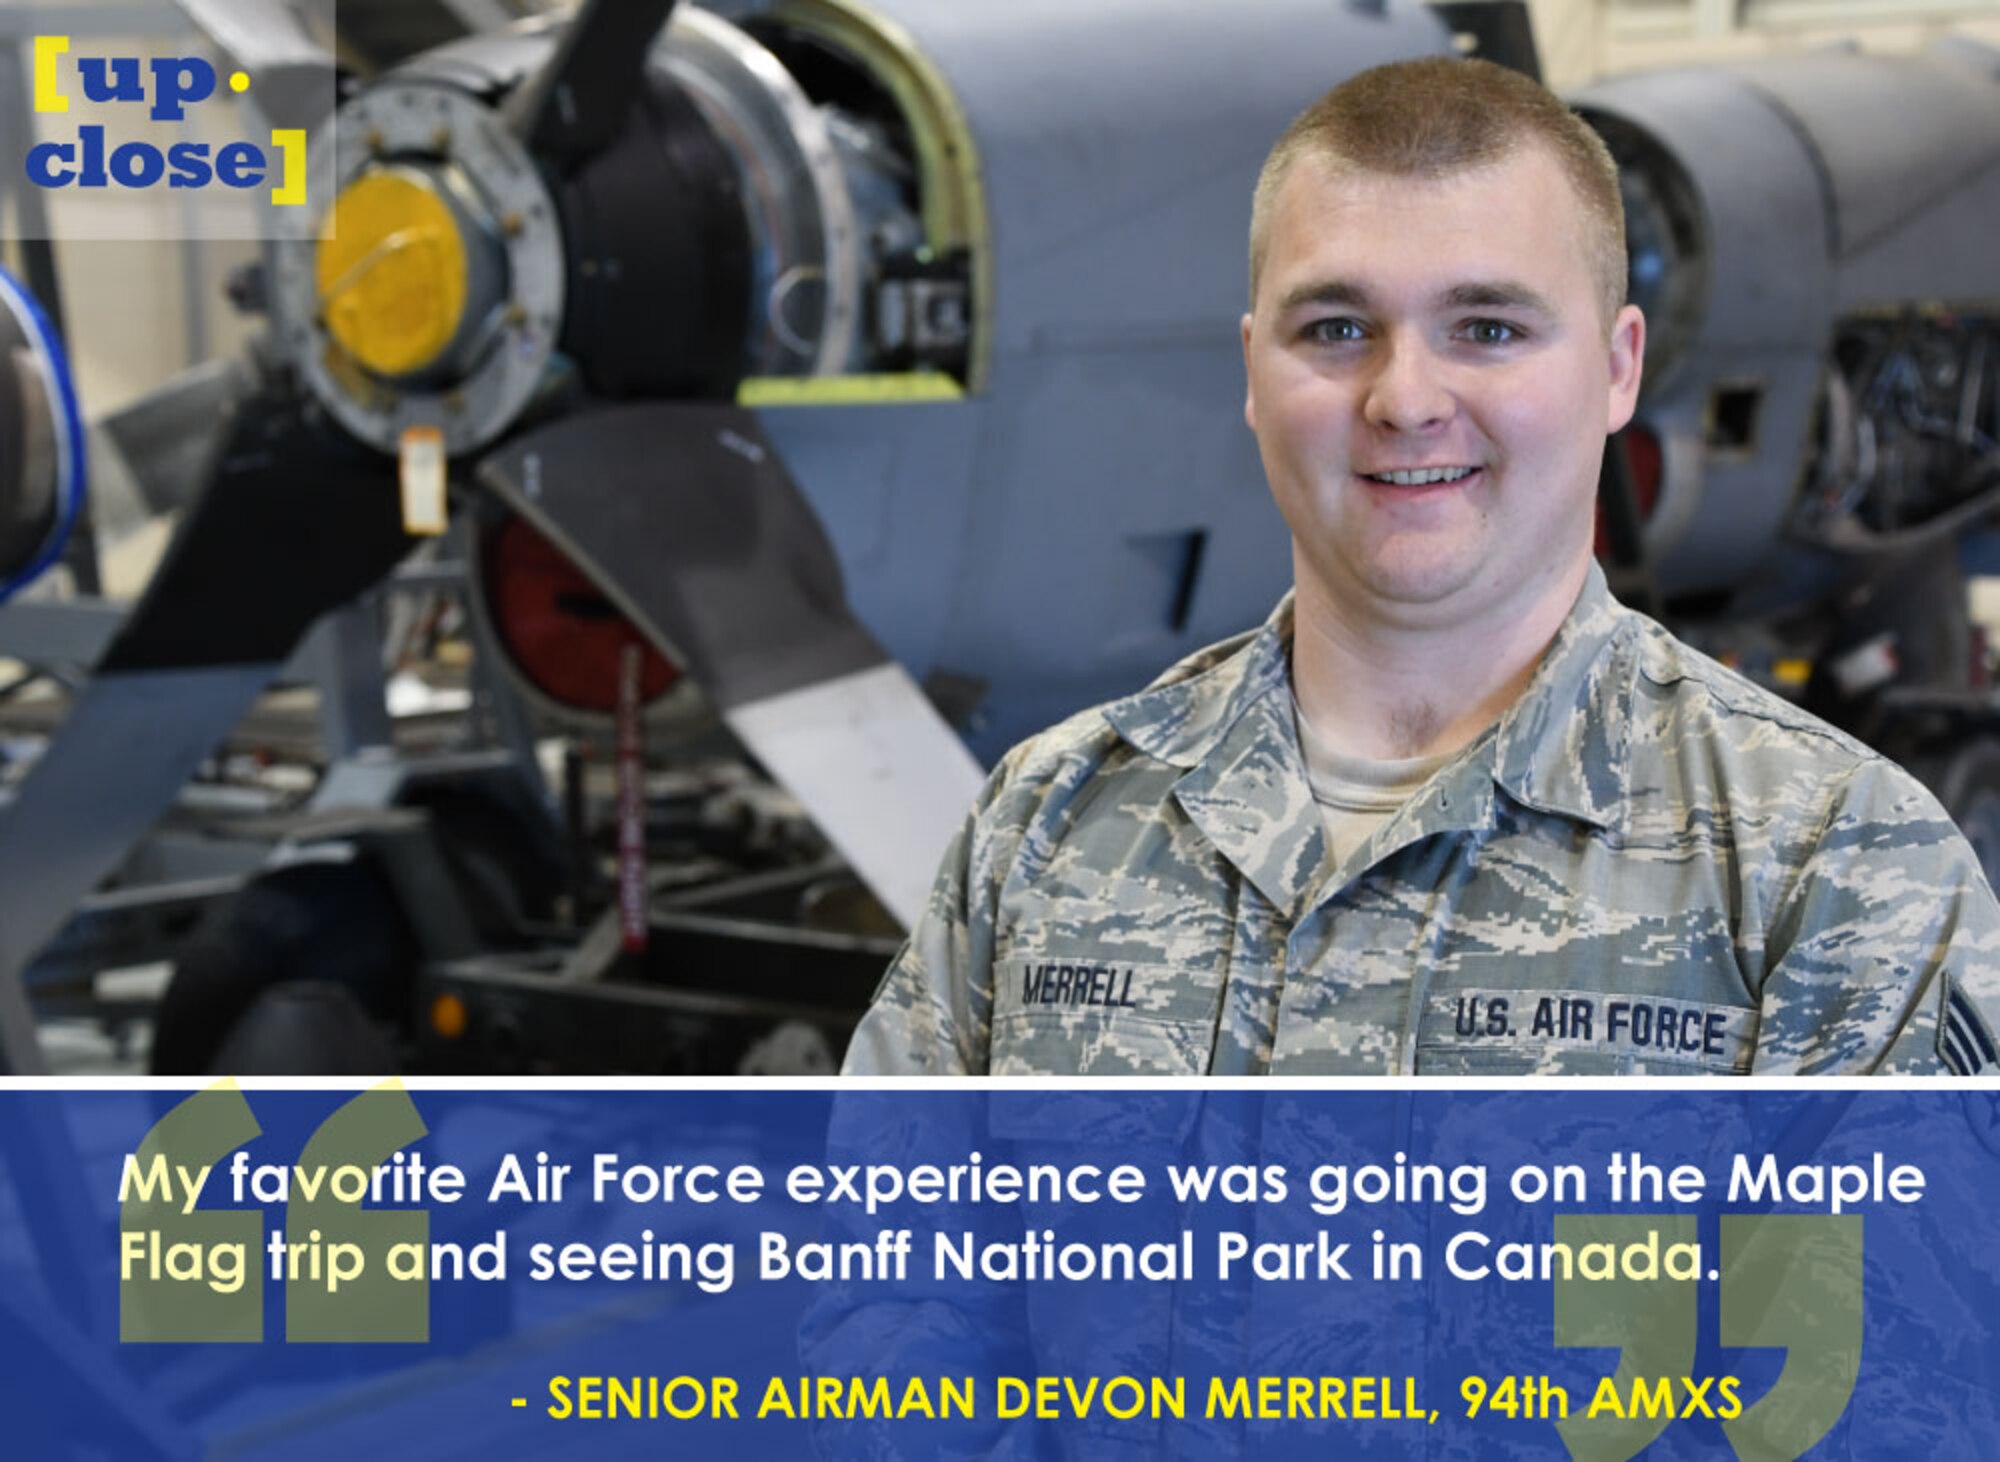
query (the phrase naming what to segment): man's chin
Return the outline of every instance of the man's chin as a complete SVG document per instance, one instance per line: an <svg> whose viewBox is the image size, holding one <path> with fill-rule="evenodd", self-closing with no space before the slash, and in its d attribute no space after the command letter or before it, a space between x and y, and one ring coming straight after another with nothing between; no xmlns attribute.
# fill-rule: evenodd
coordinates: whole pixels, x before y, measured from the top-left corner
<svg viewBox="0 0 2000 1462"><path fill-rule="evenodd" d="M1465 600L1476 592L1479 564L1476 556L1466 553L1404 553L1385 554L1355 566L1352 585L1364 597L1380 608L1421 614Z"/></svg>
<svg viewBox="0 0 2000 1462"><path fill-rule="evenodd" d="M1554 550L1533 562L1506 568L1494 560L1494 545L1483 541L1446 546L1403 543L1367 559L1345 557L1319 566L1301 561L1297 568L1318 578L1317 595L1335 612L1408 631L1455 630L1476 624L1497 641L1519 629L1522 617L1539 620L1545 610L1555 607L1556 590L1563 591L1559 611L1567 613L1588 557L1587 545L1574 557Z"/></svg>

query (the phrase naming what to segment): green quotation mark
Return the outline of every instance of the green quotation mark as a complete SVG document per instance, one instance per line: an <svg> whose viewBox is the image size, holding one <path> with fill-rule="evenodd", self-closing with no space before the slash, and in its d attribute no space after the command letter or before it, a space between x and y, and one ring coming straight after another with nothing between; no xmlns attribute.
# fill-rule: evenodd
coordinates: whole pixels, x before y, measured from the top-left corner
<svg viewBox="0 0 2000 1462"><path fill-rule="evenodd" d="M1555 1281L1555 1343L1563 1347L1618 1347L1622 1353L1613 1381L1621 1396L1631 1396L1633 1380L1687 1376L1693 1360L1697 1332L1696 1285L1663 1277L1641 1280L1622 1276L1590 1280L1558 1272ZM1573 1254L1590 1244L1610 1244L1622 1253L1627 1244L1643 1243L1656 1231L1660 1247L1693 1242L1698 1234L1694 1215L1564 1215L1555 1217L1555 1242L1571 1245ZM1659 1436L1671 1416L1572 1415L1556 1425L1575 1462L1626 1462Z"/></svg>
<svg viewBox="0 0 2000 1462"><path fill-rule="evenodd" d="M192 1209L183 1178L220 1165L227 1155L262 1132L240 1089L226 1083L195 1094L175 1107L149 1131L135 1152L139 1171L158 1179L143 1190L128 1191L120 1206L120 1339L129 1342L254 1342L262 1339L262 1222L259 1213Z"/></svg>
<svg viewBox="0 0 2000 1462"><path fill-rule="evenodd" d="M263 1276L270 1264L262 1213L199 1207L195 1189L205 1198L228 1193L225 1158L262 1131L240 1089L228 1081L188 1097L151 1128L128 1165L120 1218L120 1339L125 1342L255 1343L263 1340ZM421 1342L428 1339L428 1212L362 1208L361 1178L428 1131L405 1091L391 1082L358 1095L336 1110L314 1133L296 1165L289 1191L283 1252L274 1272L286 1286L286 1339L301 1342Z"/></svg>
<svg viewBox="0 0 2000 1462"><path fill-rule="evenodd" d="M362 1271L333 1288L325 1283L289 1283L285 1299L288 1342L426 1342L429 1337L428 1271L429 1213L421 1210L368 1210L342 1198L329 1178L307 1199L296 1181L287 1207L286 1236L294 1252L322 1254L324 1275L345 1258ZM401 1087L384 1086L363 1092L336 1110L309 1140L297 1164L302 1171L335 1174L344 1169L371 1172L398 1151L424 1136L427 1129ZM412 1252L419 1257L415 1278L398 1279L391 1269L392 1251Z"/></svg>
<svg viewBox="0 0 2000 1462"><path fill-rule="evenodd" d="M1761 1401L1723 1428L1742 1462L1791 1462L1827 1434L1846 1408L1858 1379L1863 1331L1862 1216L1764 1215L1723 1217L1721 1236L1723 1274L1721 1340L1728 1347L1786 1347L1786 1362L1777 1382Z"/></svg>
<svg viewBox="0 0 2000 1462"><path fill-rule="evenodd" d="M1794 1462L1828 1433L1846 1409L1858 1379L1863 1329L1862 1219L1859 1215L1724 1215L1721 1220L1721 1343L1732 1348L1783 1348L1788 1354L1778 1379L1761 1399L1721 1424L1739 1462ZM1562 1347L1618 1347L1622 1355L1613 1382L1623 1397L1632 1395L1634 1383L1690 1376L1697 1338L1696 1285L1670 1277L1589 1279L1558 1274L1555 1280L1555 1341ZM1675 1411L1660 1414L1573 1416L1556 1424L1574 1462L1628 1462L1664 1431ZM1555 1240L1577 1252L1586 1244L1638 1245L1657 1232L1660 1246L1696 1241L1693 1215L1557 1215Z"/></svg>

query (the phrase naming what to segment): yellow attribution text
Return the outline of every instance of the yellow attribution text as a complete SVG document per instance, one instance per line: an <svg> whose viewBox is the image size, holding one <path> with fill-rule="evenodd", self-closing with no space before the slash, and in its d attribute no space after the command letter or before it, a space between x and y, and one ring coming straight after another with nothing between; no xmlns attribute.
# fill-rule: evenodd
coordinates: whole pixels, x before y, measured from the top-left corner
<svg viewBox="0 0 2000 1462"><path fill-rule="evenodd" d="M979 1381L969 1376L891 1380L880 1377L770 1377L754 1400L738 1378L723 1376L552 1376L545 1414L556 1420L973 1418L985 1413L1000 1418L1185 1418L1189 1413L1188 1385L1183 1377L1000 1376L991 1379L990 1412L981 1413ZM1437 1415L1420 1404L1414 1377L1264 1376L1209 1380L1201 1413L1213 1417L1434 1421Z"/></svg>

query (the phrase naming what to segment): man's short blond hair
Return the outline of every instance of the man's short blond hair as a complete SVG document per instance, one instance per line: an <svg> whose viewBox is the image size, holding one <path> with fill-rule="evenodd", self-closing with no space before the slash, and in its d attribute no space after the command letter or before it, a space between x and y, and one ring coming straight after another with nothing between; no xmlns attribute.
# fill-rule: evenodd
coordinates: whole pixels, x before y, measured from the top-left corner
<svg viewBox="0 0 2000 1462"><path fill-rule="evenodd" d="M1627 267L1623 209L1616 165L1601 137L1562 101L1530 77L1486 61L1433 57L1386 65L1361 73L1332 90L1297 117L1271 150L1256 185L1250 237L1250 288L1253 307L1267 247L1271 217L1280 187L1296 161L1309 157L1388 176L1439 179L1501 162L1526 146L1546 147L1572 185L1589 232L1584 249L1597 278L1605 322L1611 322L1626 297Z"/></svg>

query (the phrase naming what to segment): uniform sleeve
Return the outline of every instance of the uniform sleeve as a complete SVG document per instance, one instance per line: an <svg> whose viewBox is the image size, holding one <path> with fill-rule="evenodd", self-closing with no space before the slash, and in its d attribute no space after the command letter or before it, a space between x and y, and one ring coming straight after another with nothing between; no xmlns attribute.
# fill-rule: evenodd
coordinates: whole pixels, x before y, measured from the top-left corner
<svg viewBox="0 0 2000 1462"><path fill-rule="evenodd" d="M1933 796L1903 770L1878 759L1858 765L1832 799L1823 824L1808 844L1789 901L1773 927L1772 951L1782 950L1763 982L1755 1070L1759 1074L1970 1074L2000 1070L2000 911L1974 852Z"/></svg>
<svg viewBox="0 0 2000 1462"><path fill-rule="evenodd" d="M983 1074L987 1071L992 1002L992 956L998 877L994 867L997 811L1003 801L1018 753L1010 753L990 776L977 802L947 848L923 914L888 970L848 1046L842 1074L867 1076Z"/></svg>

